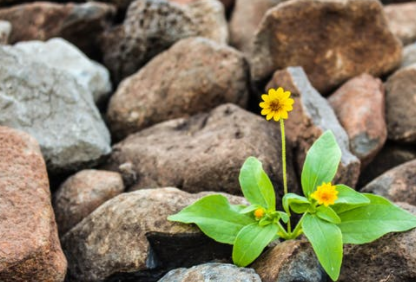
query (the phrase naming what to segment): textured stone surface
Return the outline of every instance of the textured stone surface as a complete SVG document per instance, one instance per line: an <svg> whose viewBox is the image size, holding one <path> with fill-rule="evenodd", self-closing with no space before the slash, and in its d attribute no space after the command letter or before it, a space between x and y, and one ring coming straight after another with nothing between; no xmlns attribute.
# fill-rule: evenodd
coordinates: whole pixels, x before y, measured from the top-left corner
<svg viewBox="0 0 416 282"><path fill-rule="evenodd" d="M112 274L119 272L131 272L161 267L163 255L157 252L155 244L160 245L162 240L166 240L164 250L171 250L168 263L184 263L188 260L199 261L198 256L206 252L205 248L217 248L218 243L202 244L188 245L189 250L182 249L184 242L180 243L177 238L181 237L186 241L191 241L193 236L201 234L196 226L167 221L167 217L178 212L183 208L206 194L189 194L174 188L160 188L158 189L148 189L122 194L108 201L97 209L64 236L62 242L69 262L68 277L72 281L101 281ZM242 197L228 196L233 204L246 204ZM183 253L181 257L176 257L179 253Z"/></svg>
<svg viewBox="0 0 416 282"><path fill-rule="evenodd" d="M218 44L213 41L203 38L188 38L180 41L168 50L153 59L137 73L123 81L111 99L107 114L111 130L118 140L153 124L167 120L207 111L221 104L229 102L245 107L248 99L248 88L249 73L248 66L242 54L227 46Z"/></svg>
<svg viewBox="0 0 416 282"><path fill-rule="evenodd" d="M181 5L163 0L137 0L129 6L126 17L122 25L118 26L104 34L102 42L102 47L104 55L104 63L110 70L115 81L119 82L124 78L134 73L148 62L151 58L170 47L178 40L193 36L199 36L206 37L220 43L226 43L228 39L228 29L224 14L224 9L220 2L216 0L203 0L195 1L187 5Z"/></svg>
<svg viewBox="0 0 416 282"><path fill-rule="evenodd" d="M67 264L58 239L57 230L52 207L50 203L50 195L47 171L38 144L34 138L27 134L10 128L0 126L0 169L1 173L0 182L0 281L14 281L18 282L31 281L47 281L56 282L64 280Z"/></svg>
<svg viewBox="0 0 416 282"><path fill-rule="evenodd" d="M400 64L401 54L401 44L388 28L382 6L378 0L293 0L279 5L269 10L262 22L256 35L251 56L252 75L254 80L262 80L268 78L276 70L291 66L303 66L313 86L319 91L324 94L348 79L366 72L378 76L388 73Z"/></svg>
<svg viewBox="0 0 416 282"><path fill-rule="evenodd" d="M5 21L0 20L0 44L8 44L9 38L12 28L12 27L10 23L11 22Z"/></svg>
<svg viewBox="0 0 416 282"><path fill-rule="evenodd" d="M214 263L208 263L206 264L199 265L188 269L184 268L175 269L166 274L163 278L162 278L157 282L190 282L194 281L203 282L222 281L233 282L262 282L259 276L253 269L245 268L240 268L232 264Z"/></svg>
<svg viewBox="0 0 416 282"><path fill-rule="evenodd" d="M363 74L350 80L340 87L328 100L334 111L340 123L348 134L351 152L361 160L361 170L368 164L382 148L387 138L387 129L385 119L385 97L384 88L381 80L373 77L367 74Z"/></svg>
<svg viewBox="0 0 416 282"><path fill-rule="evenodd" d="M344 255L339 282L375 282L373 281L393 282L416 281L416 228L410 231L402 233L393 233L386 235L372 243L361 245L348 245L344 246ZM398 205L416 215L416 207L403 203Z"/></svg>
<svg viewBox="0 0 416 282"><path fill-rule="evenodd" d="M0 9L0 20L5 20L10 22L13 27L9 42L13 44L20 41L37 40L44 41L54 37L62 37L74 44L85 53L90 56L96 57L98 48L97 38L110 23L115 13L115 8L111 5L102 3L92 2L81 4L67 3L69 4L58 4L46 2L37 2L33 3L22 4L8 8Z"/></svg>
<svg viewBox="0 0 416 282"><path fill-rule="evenodd" d="M53 203L59 232L62 236L64 234L98 207L106 201L118 195L124 191L123 181L120 174L115 172L95 170L83 170L68 178L59 188L54 195Z"/></svg>
<svg viewBox="0 0 416 282"><path fill-rule="evenodd" d="M301 67L292 67L276 72L266 88L273 88L282 87L286 90L290 90L295 101L293 110L290 114L289 119L285 122L286 128L286 136L296 147L294 152L297 163L298 173L302 171L303 164L308 150L321 134L330 129L335 136L342 153L342 157L334 183L342 183L354 187L358 179L360 170L360 161L350 152L348 135L339 123L335 114L328 102L311 85L305 73Z"/></svg>
<svg viewBox="0 0 416 282"><path fill-rule="evenodd" d="M396 72L391 76L390 76L385 85L386 91L386 115L388 134L389 139L401 142L416 144L416 68L416 64L413 64Z"/></svg>
<svg viewBox="0 0 416 282"><path fill-rule="evenodd" d="M189 192L212 191L221 191L233 194L241 194L238 178L240 169L247 157L254 156L260 159L273 184L278 193L282 194L282 182L280 133L276 123L269 123L264 119L231 104L226 104L216 108L209 113L201 114L185 119L177 119L156 125L132 135L113 147L113 152L104 168L115 171L119 171L130 185L132 190L153 187L159 187L174 186ZM288 154L288 171L289 187L296 191L297 185L291 162L291 152L289 143Z"/></svg>
<svg viewBox="0 0 416 282"><path fill-rule="evenodd" d="M403 49L403 53L402 57L401 66L399 67L403 68L409 66L413 64L416 64L416 42L413 44L408 45L404 48Z"/></svg>
<svg viewBox="0 0 416 282"><path fill-rule="evenodd" d="M310 244L305 240L289 240L278 244L264 253L256 260L252 266L260 276L263 282L287 282L298 281L319 282L323 282L327 281L327 276L321 266Z"/></svg>
<svg viewBox="0 0 416 282"><path fill-rule="evenodd" d="M227 9L225 10L230 10L233 6L235 2L235 0L219 0L224 6ZM187 4L200 0L169 0L167 1L174 2L180 4Z"/></svg>
<svg viewBox="0 0 416 282"><path fill-rule="evenodd" d="M43 63L52 68L58 69L67 72L73 76L79 84L83 86L92 93L95 103L106 99L111 90L111 84L108 70L101 65L89 59L76 47L64 39L59 38L55 38L47 41L48 42L32 41L21 42L8 49L10 51L16 49L26 54L28 58L32 61Z"/></svg>
<svg viewBox="0 0 416 282"><path fill-rule="evenodd" d="M28 132L37 139L41 147L48 169L54 172L73 170L96 163L102 157L111 151L109 133L92 99L91 94L78 84L72 76L59 70L49 68L44 64L29 61L23 53L19 55L13 54L0 46L0 125L4 125Z"/></svg>
<svg viewBox="0 0 416 282"><path fill-rule="evenodd" d="M389 26L394 35L398 37L402 41L403 45L406 45L416 41L416 2L412 3L407 3L388 5L384 7L384 9Z"/></svg>

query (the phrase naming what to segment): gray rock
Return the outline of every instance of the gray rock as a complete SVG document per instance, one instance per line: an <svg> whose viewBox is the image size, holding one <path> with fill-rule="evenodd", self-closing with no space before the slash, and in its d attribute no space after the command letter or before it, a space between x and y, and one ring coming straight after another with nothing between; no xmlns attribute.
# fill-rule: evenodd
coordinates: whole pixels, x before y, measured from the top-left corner
<svg viewBox="0 0 416 282"><path fill-rule="evenodd" d="M404 46L403 52L401 66L399 67L403 68L409 66L413 64L416 64L416 42L414 43L409 45L405 47Z"/></svg>
<svg viewBox="0 0 416 282"><path fill-rule="evenodd" d="M78 169L85 166L97 163L102 157L110 152L110 135L95 106L90 93L77 83L73 77L61 71L49 68L44 64L29 61L23 53L18 56L0 47L0 125L5 125L28 132L36 138L40 145L48 167L53 172L58 172Z"/></svg>
<svg viewBox="0 0 416 282"><path fill-rule="evenodd" d="M209 263L200 265L188 269L184 268L175 269L169 272L162 278L157 282L189 282L193 281L204 282L224 281L231 282L262 282L260 278L253 269L245 268L240 268L232 264L214 263Z"/></svg>
<svg viewBox="0 0 416 282"><path fill-rule="evenodd" d="M12 28L11 23L7 21L0 20L0 44L8 44L9 35L10 35Z"/></svg>
<svg viewBox="0 0 416 282"><path fill-rule="evenodd" d="M406 45L416 41L416 3L402 3L398 4L385 5L384 10L389 26L394 35L398 37L402 41L403 45Z"/></svg>

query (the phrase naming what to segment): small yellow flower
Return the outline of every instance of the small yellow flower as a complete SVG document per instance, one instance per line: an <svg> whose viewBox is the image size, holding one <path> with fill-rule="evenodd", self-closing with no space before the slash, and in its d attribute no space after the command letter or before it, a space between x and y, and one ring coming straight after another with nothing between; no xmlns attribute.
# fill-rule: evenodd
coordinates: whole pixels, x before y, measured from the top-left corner
<svg viewBox="0 0 416 282"><path fill-rule="evenodd" d="M265 210L263 208L259 208L254 211L254 216L257 218L255 219L259 219L263 217L265 213Z"/></svg>
<svg viewBox="0 0 416 282"><path fill-rule="evenodd" d="M312 198L318 201L318 204L326 206L333 205L336 199L337 201L338 197L338 191L336 190L336 186L333 186L329 181L328 183L324 183L320 186L319 186L315 192L311 194Z"/></svg>
<svg viewBox="0 0 416 282"><path fill-rule="evenodd" d="M262 109L261 114L266 116L266 119L269 120L273 118L276 122L281 119L288 119L288 112L293 110L294 99L290 98L291 92L289 91L285 91L281 86L277 89L269 89L268 94L264 94L261 96L264 102L259 103Z"/></svg>

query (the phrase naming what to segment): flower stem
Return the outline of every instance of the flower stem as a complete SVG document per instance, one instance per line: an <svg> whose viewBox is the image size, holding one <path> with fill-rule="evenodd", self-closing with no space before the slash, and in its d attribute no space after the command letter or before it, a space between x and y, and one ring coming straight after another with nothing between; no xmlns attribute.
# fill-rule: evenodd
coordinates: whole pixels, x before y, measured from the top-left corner
<svg viewBox="0 0 416 282"><path fill-rule="evenodd" d="M281 132L282 146L282 158L283 174L283 178L284 194L285 196L288 192L287 184L286 167L286 149L285 134L284 123L283 119L280 119Z"/></svg>
<svg viewBox="0 0 416 282"><path fill-rule="evenodd" d="M294 232L289 233L290 240L291 239L296 239L301 233L302 235L301 228L302 222L304 218L307 213L304 213L293 231Z"/></svg>

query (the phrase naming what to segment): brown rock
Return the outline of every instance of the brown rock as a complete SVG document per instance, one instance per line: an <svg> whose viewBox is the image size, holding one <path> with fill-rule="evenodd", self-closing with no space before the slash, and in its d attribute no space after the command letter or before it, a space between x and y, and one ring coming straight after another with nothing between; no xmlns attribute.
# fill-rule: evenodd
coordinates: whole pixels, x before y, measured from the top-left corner
<svg viewBox="0 0 416 282"><path fill-rule="evenodd" d="M0 20L0 46L1 44L5 45L8 44L9 34L10 36L11 30L12 28L10 23L8 21L4 21Z"/></svg>
<svg viewBox="0 0 416 282"><path fill-rule="evenodd" d="M416 3L405 3L401 4L394 4L385 6L384 9L389 26L394 35L398 37L402 41L403 45L407 45L416 41Z"/></svg>
<svg viewBox="0 0 416 282"><path fill-rule="evenodd" d="M250 57L252 76L254 80L259 81L267 78L276 70L291 66L303 66L313 86L321 93L326 93L348 79L366 72L376 77L389 72L399 65L401 57L401 44L388 28L382 6L378 0L293 0L279 5L269 10L263 20L256 34L252 52Z"/></svg>
<svg viewBox="0 0 416 282"><path fill-rule="evenodd" d="M289 240L278 244L264 253L251 265L260 276L263 282L286 282L297 281L320 282L327 281L327 275L323 270L309 242L305 240Z"/></svg>
<svg viewBox="0 0 416 282"><path fill-rule="evenodd" d="M157 247L164 244L164 249L172 250L169 259L174 263L189 263L189 258L195 263L201 263L199 256L208 250L213 253L219 249L219 244L207 240L200 236L201 232L193 225L189 225L168 221L167 217L178 212L183 208L207 194L189 194L174 188L160 188L158 189L148 189L122 194L108 201L102 205L66 234L62 240L69 262L68 274L71 281L101 281L113 274L120 272L133 272L157 267L161 267L163 254L158 252ZM233 204L245 204L247 203L242 197L227 196ZM189 249L181 249L186 243ZM230 256L230 248L227 248L227 255ZM192 254L191 258L185 257L190 255L190 250ZM178 249L181 254L177 257Z"/></svg>
<svg viewBox="0 0 416 282"><path fill-rule="evenodd" d="M409 66L413 64L416 64L416 41L414 44L408 45L407 46L403 48L401 66L399 67L403 68Z"/></svg>
<svg viewBox="0 0 416 282"><path fill-rule="evenodd" d="M282 195L282 180L280 134L276 123L269 123L264 119L231 104L226 104L216 108L209 113L194 116L165 122L131 135L123 141L115 145L112 154L104 168L122 173L124 179L133 180L131 190L153 187L175 186L192 193L203 191L220 191L232 194L241 194L238 178L240 169L247 157L254 156L260 159L276 190ZM288 172L289 186L293 192L298 187L291 162L291 152L289 144L288 153Z"/></svg>
<svg viewBox="0 0 416 282"><path fill-rule="evenodd" d="M351 152L361 160L361 170L372 161L375 156L382 148L387 138L387 129L385 119L385 101L384 88L381 80L373 77L367 74L363 74L350 80L340 87L328 100L334 111L340 123L343 127L348 135Z"/></svg>
<svg viewBox="0 0 416 282"><path fill-rule="evenodd" d="M0 281L14 281L18 282L31 281L64 281L67 263L60 246L53 210L50 201L50 195L48 177L45 164L38 144L35 139L28 134L5 127L0 127L0 169L1 173L0 182Z"/></svg>
<svg viewBox="0 0 416 282"><path fill-rule="evenodd" d="M294 108L285 124L287 137L295 145L295 156L299 175L302 170L307 151L312 145L325 131L330 130L333 132L342 152L342 157L334 183L342 183L354 187L358 179L360 171L360 161L350 152L348 136L345 131L339 123L334 112L329 104L311 85L305 73L301 67L289 67L287 69L275 72L274 76L267 86L267 89L281 87L290 91L295 101Z"/></svg>
<svg viewBox="0 0 416 282"><path fill-rule="evenodd" d="M53 203L57 222L58 224L59 233L63 235L84 218L106 201L114 197L123 192L124 188L123 182L120 174L108 171L90 170L83 170L72 176L63 183L55 194Z"/></svg>
<svg viewBox="0 0 416 282"><path fill-rule="evenodd" d="M233 7L235 0L219 0L224 6L226 10L229 10ZM168 1L180 4L187 4L198 1L199 0L168 0Z"/></svg>
<svg viewBox="0 0 416 282"><path fill-rule="evenodd" d="M90 2L83 4L59 4L44 2L36 2L0 9L0 19L8 21L12 24L13 30L10 36L10 45L21 41L38 40L45 41L54 37L61 37L69 41L75 45L88 55L95 57L98 49L97 38L109 24L115 13L115 8L111 5L94 2Z"/></svg>
<svg viewBox="0 0 416 282"><path fill-rule="evenodd" d="M118 140L151 125L167 120L207 111L221 104L229 102L245 107L248 99L248 87L249 73L248 66L242 54L227 46L218 44L205 38L188 38L180 41L167 51L156 57L137 73L123 81L111 99L107 114L111 129Z"/></svg>
<svg viewBox="0 0 416 282"><path fill-rule="evenodd" d="M401 142L416 144L416 64L414 64L394 73L387 81L385 85L386 91L386 115L388 134L389 139Z"/></svg>

